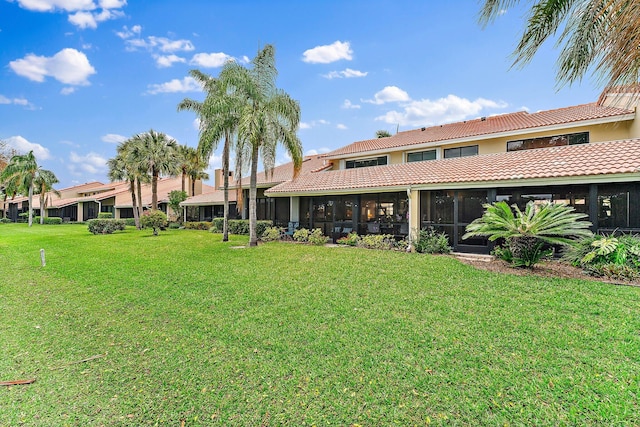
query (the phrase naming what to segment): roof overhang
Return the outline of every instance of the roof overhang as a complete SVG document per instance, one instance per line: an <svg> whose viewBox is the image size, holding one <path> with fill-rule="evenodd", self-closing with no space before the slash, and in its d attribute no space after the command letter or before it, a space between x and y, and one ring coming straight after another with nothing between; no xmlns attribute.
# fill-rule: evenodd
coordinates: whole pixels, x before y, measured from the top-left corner
<svg viewBox="0 0 640 427"><path fill-rule="evenodd" d="M277 192L265 194L269 197L307 197L333 195L361 194L374 193L394 192L410 190L453 190L474 189L516 187L528 187L556 185L578 185L629 182L640 182L640 171L635 173L615 174L606 174L544 178L516 179L484 181L471 181L413 184L376 187L368 187L304 191L298 192Z"/></svg>

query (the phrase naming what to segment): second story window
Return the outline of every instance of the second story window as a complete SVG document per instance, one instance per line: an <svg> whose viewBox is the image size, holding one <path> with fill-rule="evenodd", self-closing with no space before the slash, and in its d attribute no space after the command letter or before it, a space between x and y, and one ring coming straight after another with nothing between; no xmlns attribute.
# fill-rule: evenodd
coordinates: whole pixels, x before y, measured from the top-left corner
<svg viewBox="0 0 640 427"><path fill-rule="evenodd" d="M444 158L449 158L462 157L478 155L478 145L473 145L471 146L460 147L445 149L444 152Z"/></svg>
<svg viewBox="0 0 640 427"><path fill-rule="evenodd" d="M347 160L345 163L345 169L356 168L374 166L383 165L387 165L387 156L380 156L380 157L364 159L352 160Z"/></svg>
<svg viewBox="0 0 640 427"><path fill-rule="evenodd" d="M507 152L550 147L558 146L584 144L589 142L589 132L580 132L582 133L577 133L561 135L541 137L510 141L507 142Z"/></svg>
<svg viewBox="0 0 640 427"><path fill-rule="evenodd" d="M429 160L435 160L436 158L436 150L428 150L426 151L416 152L407 154L407 162L413 162Z"/></svg>

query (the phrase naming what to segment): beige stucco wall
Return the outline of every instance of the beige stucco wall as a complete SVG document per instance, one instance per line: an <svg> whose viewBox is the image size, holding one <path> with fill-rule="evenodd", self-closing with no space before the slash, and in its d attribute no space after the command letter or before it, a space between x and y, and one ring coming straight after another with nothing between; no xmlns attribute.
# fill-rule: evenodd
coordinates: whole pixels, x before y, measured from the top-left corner
<svg viewBox="0 0 640 427"><path fill-rule="evenodd" d="M389 154L389 164L398 164L403 163L404 159L404 152L402 151L397 151Z"/></svg>

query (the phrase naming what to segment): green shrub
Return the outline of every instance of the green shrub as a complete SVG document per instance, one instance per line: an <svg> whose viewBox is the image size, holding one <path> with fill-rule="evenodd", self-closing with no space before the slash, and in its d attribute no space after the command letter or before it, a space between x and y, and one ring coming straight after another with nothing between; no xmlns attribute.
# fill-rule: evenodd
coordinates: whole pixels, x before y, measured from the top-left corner
<svg viewBox="0 0 640 427"><path fill-rule="evenodd" d="M126 222L124 220L116 219L92 219L87 221L88 229L91 233L96 234L111 234L116 231L124 230L126 226Z"/></svg>
<svg viewBox="0 0 640 427"><path fill-rule="evenodd" d="M590 274L615 279L634 279L640 276L640 236L627 234L619 236L609 235L599 235L584 239L565 253L563 259L575 266L581 267Z"/></svg>
<svg viewBox="0 0 640 427"><path fill-rule="evenodd" d="M55 225L62 224L62 218L58 217L45 217L43 221L44 226L45 225ZM32 219L35 224L39 224L41 220L41 216L37 216Z"/></svg>
<svg viewBox="0 0 640 427"><path fill-rule="evenodd" d="M8 218L0 218L0 224L5 223L11 223L11 220Z"/></svg>
<svg viewBox="0 0 640 427"><path fill-rule="evenodd" d="M229 220L228 222L229 234L245 235L249 235L249 220ZM269 220L258 220L256 224L256 235L260 236L264 233L266 229L273 226L273 222Z"/></svg>
<svg viewBox="0 0 640 427"><path fill-rule="evenodd" d="M432 227L424 228L418 233L418 237L413 245L418 253L450 253L451 249L447 235L443 232L439 233Z"/></svg>
<svg viewBox="0 0 640 427"><path fill-rule="evenodd" d="M101 212L99 213L98 214L98 219L109 219L113 218L113 214L110 212Z"/></svg>
<svg viewBox="0 0 640 427"><path fill-rule="evenodd" d="M308 240L309 234L310 234L309 230L305 228L301 228L301 229L296 230L293 235L293 239L298 242L302 242L306 243Z"/></svg>
<svg viewBox="0 0 640 427"><path fill-rule="evenodd" d="M512 263L517 266L531 267L553 251L547 249L549 245L568 246L575 244L575 239L592 236L589 230L591 223L583 220L588 216L582 213L576 213L574 208L563 204L545 203L537 205L532 201L528 202L523 212L516 204L512 205L513 210L504 200L493 204L484 204L485 211L482 217L475 220L467 226L463 239L478 236L486 236L491 241L504 239L512 255Z"/></svg>
<svg viewBox="0 0 640 427"><path fill-rule="evenodd" d="M202 222L186 222L183 224L185 229L202 230L209 230L213 224L210 222L200 221Z"/></svg>
<svg viewBox="0 0 640 427"><path fill-rule="evenodd" d="M129 226L135 226L135 218L128 218L124 219L126 225Z"/></svg>
<svg viewBox="0 0 640 427"><path fill-rule="evenodd" d="M181 226L181 224L176 222L170 222L168 226L169 229L179 229Z"/></svg>
<svg viewBox="0 0 640 427"><path fill-rule="evenodd" d="M275 241L280 240L281 235L282 233L282 229L278 227L268 227L261 236L261 240L265 242Z"/></svg>
<svg viewBox="0 0 640 427"><path fill-rule="evenodd" d="M212 228L216 230L210 230L213 232L223 232L224 220L224 218L213 218L212 222L213 226Z"/></svg>
<svg viewBox="0 0 640 427"><path fill-rule="evenodd" d="M309 234L307 238L308 243L312 244L313 245L322 245L326 244L329 240L329 237L323 235L322 231L320 228L316 228L310 233Z"/></svg>
<svg viewBox="0 0 640 427"><path fill-rule="evenodd" d="M509 263L513 263L513 256L508 246L504 246L498 245L493 248L493 249L491 253L492 255Z"/></svg>
<svg viewBox="0 0 640 427"><path fill-rule="evenodd" d="M352 246L357 246L357 244L359 240L359 235L355 232L351 232L346 236L341 238L336 241L337 244Z"/></svg>
<svg viewBox="0 0 640 427"><path fill-rule="evenodd" d="M370 234L361 236L357 244L358 247L370 249L374 249L389 250L397 248L397 243L393 236L389 234Z"/></svg>
<svg viewBox="0 0 640 427"><path fill-rule="evenodd" d="M147 227L151 227L153 230L153 235L156 236L158 235L160 229L166 229L168 222L167 215L163 212L159 210L152 210L150 211L145 211L141 218L141 225L146 228Z"/></svg>

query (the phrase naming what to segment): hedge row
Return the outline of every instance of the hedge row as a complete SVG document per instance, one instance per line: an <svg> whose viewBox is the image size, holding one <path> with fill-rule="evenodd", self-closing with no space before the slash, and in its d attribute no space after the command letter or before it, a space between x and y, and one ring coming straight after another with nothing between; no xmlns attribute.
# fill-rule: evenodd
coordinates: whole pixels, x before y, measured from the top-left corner
<svg viewBox="0 0 640 427"><path fill-rule="evenodd" d="M249 220L230 219L228 222L229 234L245 235L249 235ZM273 222L270 220L258 220L256 224L256 232L257 236L262 236L267 229L273 226ZM211 232L220 233L223 231L223 218L213 218L213 227L211 227Z"/></svg>
<svg viewBox="0 0 640 427"><path fill-rule="evenodd" d="M54 224L52 225L62 224L62 218L60 217L45 217L43 223L43 224L47 225ZM40 216L35 216L33 220L33 222L39 224L40 222Z"/></svg>

